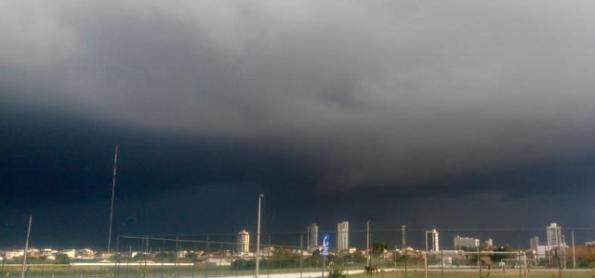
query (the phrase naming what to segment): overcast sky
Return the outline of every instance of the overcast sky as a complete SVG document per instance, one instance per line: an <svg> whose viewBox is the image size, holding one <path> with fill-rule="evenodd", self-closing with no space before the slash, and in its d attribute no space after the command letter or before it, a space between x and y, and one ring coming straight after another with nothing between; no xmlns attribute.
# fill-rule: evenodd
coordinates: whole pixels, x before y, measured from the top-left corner
<svg viewBox="0 0 595 278"><path fill-rule="evenodd" d="M272 230L296 230L313 221L325 221L329 229L340 219L375 219L389 227L411 222L420 227L449 226L531 225L541 227L554 220L574 226L594 226L595 207L592 203L595 162L595 39L592 1L240 1L0 1L0 98L2 163L0 167L1 210L10 215L0 232L12 235L20 230L27 213L45 215L41 228L48 241L67 242L50 226L63 224L74 229L77 242L94 242L103 238L66 219L91 212L90 227L106 224L113 145L122 145L117 217L119 232L186 232L215 230L232 232L244 226L253 229L253 213L235 211L237 205L252 208L257 191L267 191ZM454 204L477 203L489 207L469 218ZM207 208L218 205L232 221L219 221ZM512 221L501 216L521 209L526 216ZM199 202L184 199L194 195L204 198ZM187 206L173 205L185 200Z"/></svg>

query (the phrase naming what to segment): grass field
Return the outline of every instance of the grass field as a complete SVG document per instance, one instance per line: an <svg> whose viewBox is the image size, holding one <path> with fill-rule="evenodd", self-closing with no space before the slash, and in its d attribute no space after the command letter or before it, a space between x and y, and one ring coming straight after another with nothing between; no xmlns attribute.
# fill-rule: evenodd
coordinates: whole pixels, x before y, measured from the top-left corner
<svg viewBox="0 0 595 278"><path fill-rule="evenodd" d="M239 271L231 271L227 268L209 269L183 266L173 267L151 267L145 268L136 266L115 268L111 267L74 267L66 265L31 265L27 277L31 278L44 277L60 278L89 277L99 278L104 277L187 277L203 278L208 277L251 278L253 273L251 270ZM541 278L553 278L560 277L558 272L554 270L532 269L527 276L520 275L518 270L510 269L503 273L500 269L489 272L483 271L481 276L476 269L447 269L443 272L437 269L429 269L428 278L453 278L457 277L464 278L506 278L520 277ZM425 278L425 272L421 269L409 269L406 274L402 270L382 272L370 276L365 274L357 274L349 275L348 278ZM262 270L260 277L265 278L299 278L299 269L277 269L272 271ZM563 271L561 277L570 278L595 278L595 272L589 269ZM20 265L5 266L0 272L0 278L7 277L20 277ZM310 273L316 269L309 269ZM319 272L315 272L320 278Z"/></svg>
<svg viewBox="0 0 595 278"><path fill-rule="evenodd" d="M479 277L488 278L503 278L524 277L526 276L520 276L518 271L513 271L503 272L499 271L495 272L490 272L488 277L486 272L484 272L481 277L477 271L446 271L443 273L439 271L432 271L428 272L428 278L481 278ZM405 277L405 272L386 272L373 275L374 278L424 278L426 274L422 271L409 271ZM561 277L570 278L595 278L595 273L591 271L563 271ZM526 277L539 278L557 278L559 273L555 271L531 271ZM359 274L355 275L350 275L349 278L370 278L370 276L365 274Z"/></svg>

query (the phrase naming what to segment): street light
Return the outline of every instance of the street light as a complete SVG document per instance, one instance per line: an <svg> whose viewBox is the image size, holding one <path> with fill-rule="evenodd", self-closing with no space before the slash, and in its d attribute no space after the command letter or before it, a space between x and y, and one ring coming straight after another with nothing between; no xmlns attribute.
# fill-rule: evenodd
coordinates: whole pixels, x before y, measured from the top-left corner
<svg viewBox="0 0 595 278"><path fill-rule="evenodd" d="M259 276L259 271L260 251L260 243L261 223L261 207L262 199L264 196L264 194L260 193L258 197L258 207L257 222L257 226L256 251L255 272L255 277L258 278Z"/></svg>
<svg viewBox="0 0 595 278"><path fill-rule="evenodd" d="M370 224L371 220L367 220L366 224L367 230L366 242L367 254L367 267L370 268L371 268L371 258L370 239Z"/></svg>

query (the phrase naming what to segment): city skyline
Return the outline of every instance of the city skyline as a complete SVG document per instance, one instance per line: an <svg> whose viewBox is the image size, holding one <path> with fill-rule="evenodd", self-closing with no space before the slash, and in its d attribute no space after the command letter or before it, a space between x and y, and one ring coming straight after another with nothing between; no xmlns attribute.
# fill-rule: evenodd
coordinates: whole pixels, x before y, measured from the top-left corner
<svg viewBox="0 0 595 278"><path fill-rule="evenodd" d="M244 228L253 235L256 224L256 194L263 193L262 231L278 242L298 242L282 233L305 233L308 224L317 223L319 236L324 232L336 233L337 221L350 221L349 245L362 247L366 220L372 220L373 239L400 246L400 225L407 225L407 244L424 247L424 230L439 228L442 249L450 245L456 233L483 241L488 238L520 246L539 233L543 245L548 239L543 226L554 222L576 231L576 240L593 241L590 231L595 225L595 109L595 78L595 38L592 33L594 3L574 0L562 5L537 0L484 2L471 1L420 3L414 0L369 2L320 1L306 0L293 3L259 0L244 3L213 1L183 1L173 5L162 0L85 2L58 0L47 3L8 0L0 4L2 43L0 47L0 219L0 246L21 246L30 214L33 218L31 244L106 248L110 229L113 248L119 235L176 234L225 234L226 241L235 242L236 233ZM115 145L118 149L116 183L113 174ZM109 216L114 185L113 219Z"/></svg>
<svg viewBox="0 0 595 278"><path fill-rule="evenodd" d="M434 228L429 230L413 229L414 244L408 244L409 247L436 252L442 250L474 250L479 247L506 246L513 248L539 250L549 250L561 247L565 248L569 246L565 241L557 241L561 238L565 240L564 231L573 234L578 231L573 228L562 228L558 223L551 223L544 228L519 229L509 228L496 228L473 232L468 229L446 229L446 233L454 234L452 241L441 243L440 228ZM262 246L277 246L299 248L297 242L289 241L271 242L271 235L278 236L292 236L298 238L307 239L303 248L309 251L319 250L322 246L318 245L314 248L308 244L308 238L311 242L321 240L325 236L330 236L330 241L336 248L330 250L334 252L341 252L351 248L355 250L365 250L365 234L365 230L350 230L348 221L342 221L337 223L335 231L323 231L315 238L311 238L312 230L308 229L304 232L263 233L263 237L269 238ZM242 254L252 253L257 240L250 236L250 229L243 229L236 233L210 233L199 235L182 234L156 235L117 235L118 243L122 237L139 240L146 238L159 240L159 238L174 241L179 239L183 241L200 242L204 244L210 241L214 244L230 244L235 241L233 249ZM372 243L384 243L397 249L403 249L399 246L402 240L400 230L383 227L378 231L370 230L373 237ZM528 245L521 242L512 245L504 239L496 238L499 244L493 245L494 239L489 237L482 241L478 238L467 236L471 234L484 233L491 235L503 232L519 234L526 233L531 234ZM589 228L582 227L577 229L588 234L585 238L589 238L595 230L595 227ZM388 243L385 236L380 236L379 239L373 239L378 235L387 233L395 234ZM577 245L591 245L593 240L582 241L578 240ZM83 246L69 246L65 249L74 247L85 250L92 245L87 244ZM548 239L542 246L539 239L542 234ZM37 249L50 247L53 245L44 244L33 247ZM350 238L354 234L356 239L357 244L350 244ZM222 238L233 238L232 241L222 241ZM417 235L423 231L423 240ZM17 243L16 247L8 248L18 250L19 246ZM307 227L319 226L313 223ZM453 248L443 247L449 245L454 246ZM99 247L100 252L106 251ZM0 246L0 251L4 247Z"/></svg>

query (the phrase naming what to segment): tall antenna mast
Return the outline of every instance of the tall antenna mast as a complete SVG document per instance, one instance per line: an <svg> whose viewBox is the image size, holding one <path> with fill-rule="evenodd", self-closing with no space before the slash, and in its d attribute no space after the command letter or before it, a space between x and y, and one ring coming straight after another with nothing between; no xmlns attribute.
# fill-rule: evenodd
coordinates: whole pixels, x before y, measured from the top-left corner
<svg viewBox="0 0 595 278"><path fill-rule="evenodd" d="M32 217L30 214L28 222L27 234L24 251L23 255L22 268L21 274L21 278L25 278L27 269L26 267L27 263L27 257L29 245L30 236L31 230L32 221Z"/></svg>
<svg viewBox="0 0 595 278"><path fill-rule="evenodd" d="M107 253L111 253L111 243L112 235L113 213L114 209L115 189L116 184L117 168L118 150L118 146L116 143L114 152L113 173L112 185L111 198L110 210L109 223L109 229L108 236Z"/></svg>

